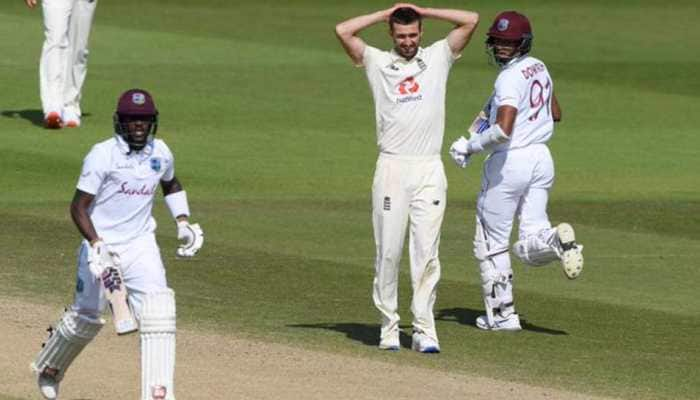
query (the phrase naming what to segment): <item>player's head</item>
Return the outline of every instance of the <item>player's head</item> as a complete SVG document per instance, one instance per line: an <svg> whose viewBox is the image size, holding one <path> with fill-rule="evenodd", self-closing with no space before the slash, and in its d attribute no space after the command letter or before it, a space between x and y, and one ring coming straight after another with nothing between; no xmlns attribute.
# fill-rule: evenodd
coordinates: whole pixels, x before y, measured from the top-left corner
<svg viewBox="0 0 700 400"><path fill-rule="evenodd" d="M140 89L130 89L122 94L119 98L116 111L113 117L115 132L123 138L129 146L131 150L138 151L142 150L153 138L156 133L158 124L158 112L152 97L147 91Z"/></svg>
<svg viewBox="0 0 700 400"><path fill-rule="evenodd" d="M417 11L410 7L401 7L393 11L389 18L389 22L390 34L394 43L394 49L400 56L408 60L412 59L417 53L422 35L422 17Z"/></svg>
<svg viewBox="0 0 700 400"><path fill-rule="evenodd" d="M497 15L487 34L486 46L487 52L494 62L501 66L507 65L512 60L529 53L532 44L533 36L530 22L526 16L515 11L506 11Z"/></svg>

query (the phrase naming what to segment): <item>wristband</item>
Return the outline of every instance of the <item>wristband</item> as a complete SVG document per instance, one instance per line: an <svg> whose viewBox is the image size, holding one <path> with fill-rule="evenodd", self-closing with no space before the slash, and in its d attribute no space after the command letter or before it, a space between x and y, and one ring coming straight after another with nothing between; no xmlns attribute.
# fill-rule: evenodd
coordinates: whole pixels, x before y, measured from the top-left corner
<svg viewBox="0 0 700 400"><path fill-rule="evenodd" d="M190 213L189 208L186 192L183 190L170 194L164 197L166 203L170 211L173 218L176 219L180 216L184 215L189 217Z"/></svg>

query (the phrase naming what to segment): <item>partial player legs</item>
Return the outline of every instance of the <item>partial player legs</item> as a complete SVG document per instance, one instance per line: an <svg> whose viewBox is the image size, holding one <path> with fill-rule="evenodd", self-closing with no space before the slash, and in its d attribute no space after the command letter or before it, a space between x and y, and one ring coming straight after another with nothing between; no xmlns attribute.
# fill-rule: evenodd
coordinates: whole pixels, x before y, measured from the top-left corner
<svg viewBox="0 0 700 400"><path fill-rule="evenodd" d="M81 91L87 73L88 49L88 41L97 1L85 0L76 0L73 8L68 35L70 40L69 59L69 65L66 72L66 76L65 85L63 91L63 102L64 108L63 119L67 127L76 127L80 125L81 111L80 107Z"/></svg>
<svg viewBox="0 0 700 400"><path fill-rule="evenodd" d="M401 184L400 167L399 161L380 159L377 163L372 192L373 216L373 225L376 249L375 270L375 277L373 283L373 302L382 315L379 347L383 349L398 350L400 346L399 339L398 284L399 265L408 218L408 197L404 192Z"/></svg>
<svg viewBox="0 0 700 400"><path fill-rule="evenodd" d="M43 0L42 9L44 20L45 41L43 45L40 63L40 90L43 109L47 127L52 128L60 128L62 124L63 91L68 63L68 50L69 46L68 35L68 25L73 1L53 0Z"/></svg>
<svg viewBox="0 0 700 400"><path fill-rule="evenodd" d="M416 187L414 196L410 206L410 237L409 248L413 294L411 305L411 310L413 314L413 349L425 353L435 353L440 351L438 336L436 331L433 311L437 293L437 286L440 279L441 267L438 257L439 252L440 232L446 205L446 181L441 160L424 162L419 168L423 174L422 179Z"/></svg>

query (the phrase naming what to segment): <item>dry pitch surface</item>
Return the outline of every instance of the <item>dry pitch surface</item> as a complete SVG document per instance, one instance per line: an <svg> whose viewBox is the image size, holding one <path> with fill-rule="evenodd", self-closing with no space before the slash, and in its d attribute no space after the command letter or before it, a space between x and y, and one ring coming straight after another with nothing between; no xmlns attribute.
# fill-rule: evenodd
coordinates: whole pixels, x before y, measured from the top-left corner
<svg viewBox="0 0 700 400"><path fill-rule="evenodd" d="M222 399L351 399L355 400L384 398L413 399L487 398L492 399L603 399L569 392L500 381L487 378L449 373L309 350L271 343L236 338L235 334L226 336L187 329L178 331L176 390L178 399ZM107 324L95 341L88 346L72 366L61 386L60 400L115 399L137 399L139 388L138 334L120 338L114 334L111 324ZM15 299L0 298L0 315L9 316L0 333L2 347L0 369L4 376L0 383L0 394L25 399L41 399L28 365L46 337L45 328L59 317L62 309L25 303Z"/></svg>

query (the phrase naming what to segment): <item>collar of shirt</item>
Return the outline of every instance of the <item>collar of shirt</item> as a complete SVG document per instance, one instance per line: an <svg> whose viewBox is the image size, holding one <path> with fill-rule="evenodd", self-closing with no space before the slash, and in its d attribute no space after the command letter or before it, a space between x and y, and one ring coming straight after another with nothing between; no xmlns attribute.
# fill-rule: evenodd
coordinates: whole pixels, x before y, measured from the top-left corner
<svg viewBox="0 0 700 400"><path fill-rule="evenodd" d="M127 155L132 154L132 151L127 142L120 135L115 133L115 137L118 148L122 154ZM153 152L154 144L154 140L150 140L147 144L141 151L135 152L137 155L141 155L143 157L149 157Z"/></svg>
<svg viewBox="0 0 700 400"><path fill-rule="evenodd" d="M391 57L393 63L399 62L404 64L408 64L416 61L420 59L424 58L425 48L419 47L415 56L409 60L406 59L400 55L396 52L395 48L392 48L389 53Z"/></svg>

